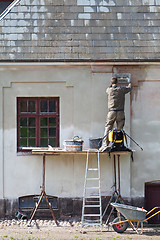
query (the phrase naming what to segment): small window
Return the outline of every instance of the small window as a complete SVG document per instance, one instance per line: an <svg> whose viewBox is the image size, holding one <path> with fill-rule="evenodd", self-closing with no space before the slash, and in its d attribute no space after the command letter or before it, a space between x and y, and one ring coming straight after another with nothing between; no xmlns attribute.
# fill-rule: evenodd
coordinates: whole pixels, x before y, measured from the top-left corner
<svg viewBox="0 0 160 240"><path fill-rule="evenodd" d="M17 134L18 138L17 141L18 151L22 151L24 147L25 148L42 147L48 147L49 144L53 147L59 147L59 98L51 98L17 98L17 114L18 112L17 121Z"/></svg>

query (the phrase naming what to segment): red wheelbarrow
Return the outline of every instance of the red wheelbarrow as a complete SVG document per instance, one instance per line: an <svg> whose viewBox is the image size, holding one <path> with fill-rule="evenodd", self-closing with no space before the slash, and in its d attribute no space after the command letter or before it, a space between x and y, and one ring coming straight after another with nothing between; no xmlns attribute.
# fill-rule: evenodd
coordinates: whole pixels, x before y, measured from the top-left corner
<svg viewBox="0 0 160 240"><path fill-rule="evenodd" d="M110 223L110 224L117 233L123 233L129 226L133 227L131 228L138 233L139 233L138 231L139 224L141 223L141 231L140 233L143 233L143 223L145 222L156 215L160 213L160 207L155 207L151 210L148 212L144 209L143 208L135 207L127 205L116 203L111 203L112 206L115 207L118 213L118 217L114 219L112 223ZM157 211L153 214L150 214L155 210ZM137 224L136 228L133 223L137 223Z"/></svg>

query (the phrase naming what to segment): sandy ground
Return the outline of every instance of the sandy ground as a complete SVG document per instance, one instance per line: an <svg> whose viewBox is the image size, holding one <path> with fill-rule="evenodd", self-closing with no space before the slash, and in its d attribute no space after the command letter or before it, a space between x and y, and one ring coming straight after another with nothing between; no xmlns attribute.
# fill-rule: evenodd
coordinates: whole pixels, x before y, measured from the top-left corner
<svg viewBox="0 0 160 240"><path fill-rule="evenodd" d="M106 240L104 239L111 240L119 239L126 240L145 240L160 239L160 227L150 227L148 226L144 228L143 234L138 234L134 232L131 228L128 228L123 234L119 234L113 231L112 227L110 227L103 225L102 233L98 227L93 227L86 226L88 227L83 228L84 232L83 234L80 232L81 228L80 222L73 222L71 223L63 221L64 222L60 222L60 226L58 228L52 220L48 221L36 220L36 223L33 219L31 226L29 227L27 221L4 220L0 222L0 239L7 240L43 240L41 239L54 240L82 240Z"/></svg>

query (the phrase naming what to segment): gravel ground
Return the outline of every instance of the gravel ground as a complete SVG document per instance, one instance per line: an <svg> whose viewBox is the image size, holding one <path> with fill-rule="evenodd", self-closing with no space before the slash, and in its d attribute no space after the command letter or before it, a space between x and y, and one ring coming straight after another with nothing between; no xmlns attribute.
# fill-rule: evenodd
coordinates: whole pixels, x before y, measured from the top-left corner
<svg viewBox="0 0 160 240"><path fill-rule="evenodd" d="M101 232L99 228L91 227L88 226L84 228L84 232L83 235L80 231L81 227L81 223L77 221L59 221L59 226L58 228L53 220L33 220L30 227L28 221L24 220L19 221L12 219L14 220L6 220L0 221L0 239L7 240L41 240L45 239L50 240L79 240L106 240L104 239L111 240L116 240L120 239L125 240L145 240L160 239L160 227L145 227L143 233L144 234L137 234L129 227L123 234L119 234L113 231L112 227L109 227L103 224L103 231Z"/></svg>

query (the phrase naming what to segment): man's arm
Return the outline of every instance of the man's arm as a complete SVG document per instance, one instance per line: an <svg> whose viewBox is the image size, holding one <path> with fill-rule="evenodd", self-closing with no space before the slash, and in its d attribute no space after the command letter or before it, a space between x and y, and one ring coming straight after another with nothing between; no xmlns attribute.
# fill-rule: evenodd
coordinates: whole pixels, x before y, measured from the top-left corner
<svg viewBox="0 0 160 240"><path fill-rule="evenodd" d="M129 82L128 86L124 87L123 88L124 93L126 94L132 90L132 84L130 83Z"/></svg>

